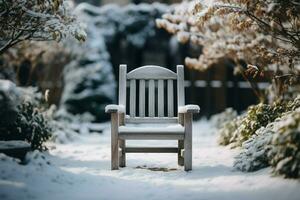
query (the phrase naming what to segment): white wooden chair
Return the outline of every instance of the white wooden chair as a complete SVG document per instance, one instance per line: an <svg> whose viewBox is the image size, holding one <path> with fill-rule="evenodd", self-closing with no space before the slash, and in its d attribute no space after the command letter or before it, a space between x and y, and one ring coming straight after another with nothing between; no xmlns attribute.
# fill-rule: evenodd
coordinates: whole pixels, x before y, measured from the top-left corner
<svg viewBox="0 0 300 200"><path fill-rule="evenodd" d="M149 65L138 68L127 73L127 65L120 65L119 76L119 105L106 105L106 113L111 113L111 169L114 170L120 167L125 167L126 157L126 153L138 153L142 152L149 153L178 153L178 164L183 167L187 171L192 169L192 117L193 113L198 113L200 109L198 105L185 105L184 78L184 68L181 64L177 66L177 73L162 67ZM178 140L178 147L174 148L166 147L126 147L126 140ZM129 82L129 109L126 109L126 89ZM177 81L177 94L174 89L173 81ZM174 109L175 99L175 93L177 96L177 109ZM174 111L178 110L178 115L174 115ZM164 108L165 100L167 103L167 108ZM129 110L129 115L126 115L126 110ZM152 126L157 123L162 126ZM137 87L139 91L137 99ZM137 101L138 103L138 114L137 111Z"/></svg>

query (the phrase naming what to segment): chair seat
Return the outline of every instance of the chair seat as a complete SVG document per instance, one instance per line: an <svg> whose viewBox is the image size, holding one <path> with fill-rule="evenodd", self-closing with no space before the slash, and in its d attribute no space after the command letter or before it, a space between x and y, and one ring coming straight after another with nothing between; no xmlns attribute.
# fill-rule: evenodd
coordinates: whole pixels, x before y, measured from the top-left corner
<svg viewBox="0 0 300 200"><path fill-rule="evenodd" d="M133 124L127 124L124 126L120 126L119 129L119 138L123 139L136 140L183 140L184 138L184 127L179 124L175 123L173 124L137 124L139 125Z"/></svg>

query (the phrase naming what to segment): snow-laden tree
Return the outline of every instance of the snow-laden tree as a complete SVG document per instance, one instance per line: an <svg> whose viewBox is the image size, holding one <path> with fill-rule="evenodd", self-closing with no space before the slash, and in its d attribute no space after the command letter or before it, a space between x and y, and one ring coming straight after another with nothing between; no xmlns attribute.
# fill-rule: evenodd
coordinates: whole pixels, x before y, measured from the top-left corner
<svg viewBox="0 0 300 200"><path fill-rule="evenodd" d="M30 40L44 41L45 40L54 40L58 41L67 36L68 35L74 36L77 40L81 41L85 39L85 33L79 25L71 11L71 1L65 0L0 0L0 55L9 48L23 41Z"/></svg>
<svg viewBox="0 0 300 200"><path fill-rule="evenodd" d="M180 42L190 42L203 47L203 53L197 58L185 58L186 65L199 70L204 70L216 63L221 59L228 58L235 62L236 66L236 71L242 74L246 80L249 77L263 76L270 79L274 84L273 84L276 97L281 97L288 85L299 82L300 54L300 2L292 0L280 1L282 0L210 0L186 1L176 6L172 12L165 14L162 18L156 21L158 27L163 28L172 34L176 34ZM248 69L242 68L245 61ZM256 91L256 94L261 97L260 91Z"/></svg>

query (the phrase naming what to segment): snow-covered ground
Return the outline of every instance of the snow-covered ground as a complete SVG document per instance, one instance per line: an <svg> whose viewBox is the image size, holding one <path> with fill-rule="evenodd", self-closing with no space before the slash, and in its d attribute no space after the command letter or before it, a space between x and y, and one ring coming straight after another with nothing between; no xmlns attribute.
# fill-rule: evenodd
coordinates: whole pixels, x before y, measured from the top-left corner
<svg viewBox="0 0 300 200"><path fill-rule="evenodd" d="M232 168L233 158L238 151L217 145L214 130L206 120L202 120L194 124L193 157L193 171L185 172L182 167L177 167L177 154L127 154L127 167L117 171L110 171L110 134L108 129L102 134L87 134L81 135L73 142L66 144L55 144L55 148L51 149L49 154L32 153L29 157L32 161L27 165L20 165L2 154L0 158L0 200L34 199L41 200L46 199L65 200L70 199L74 200L79 199L90 200L136 199L140 200L147 199L180 199L215 200L220 199L265 200L269 199L276 200L300 199L300 182L296 180L287 180L280 177L271 177L269 168L252 173L244 173L236 171ZM139 141L134 143L138 145L162 145L162 143L172 146L177 143L170 141Z"/></svg>

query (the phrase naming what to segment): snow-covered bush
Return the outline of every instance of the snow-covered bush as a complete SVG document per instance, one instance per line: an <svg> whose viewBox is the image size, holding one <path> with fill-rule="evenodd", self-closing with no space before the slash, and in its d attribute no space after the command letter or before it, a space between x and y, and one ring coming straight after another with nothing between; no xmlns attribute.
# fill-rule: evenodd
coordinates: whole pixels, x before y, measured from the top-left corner
<svg viewBox="0 0 300 200"><path fill-rule="evenodd" d="M48 140L51 136L51 132L52 130L47 120L39 110L32 103L28 101L29 102L22 102L18 107L18 112L17 117L14 123L5 127L1 127L1 140L21 140L29 142L31 145L32 149L47 150L43 143Z"/></svg>
<svg viewBox="0 0 300 200"><path fill-rule="evenodd" d="M266 126L271 123L288 111L292 111L300 107L300 97L299 95L293 100L285 101L281 101L275 102L271 105L267 104L260 104L249 107L246 113L236 117L225 123L218 129L219 138L218 139L218 143L222 145L226 145L230 144L232 148L233 147L240 146L246 141L253 136L257 136L256 131L261 128Z"/></svg>
<svg viewBox="0 0 300 200"><path fill-rule="evenodd" d="M269 152L270 165L274 168L274 172L288 178L300 178L300 110L299 108L294 111L287 114L276 124L276 131L272 139L271 145L271 149Z"/></svg>
<svg viewBox="0 0 300 200"><path fill-rule="evenodd" d="M273 122L269 123L268 125L257 130L254 135L252 135L250 139L242 143L242 149L240 153L236 158L234 163L234 167L242 171L255 171L268 166L273 166L276 174L282 174L287 177L299 177L299 163L300 159L299 154L299 133L299 117L300 113L299 106L299 96L293 101L291 101L286 104L286 112L282 114L282 116L278 118Z"/></svg>
<svg viewBox="0 0 300 200"><path fill-rule="evenodd" d="M73 51L74 59L64 67L63 78L64 86L60 102L60 109L65 111L60 113L60 117L67 118L70 114L75 115L79 114L81 115L88 112L94 116L93 120L100 121L106 119L107 116L103 114L105 105L115 102L115 89L116 85L111 64L109 61L109 55L107 51L103 36L99 34L104 27L99 27L95 26L95 17L91 13L91 15L78 11L82 8L81 4L76 7L76 14L80 20L86 24L86 30L88 35L87 40L84 44L75 44L69 41L67 44ZM63 113L67 116L62 117ZM86 5L93 6L88 4Z"/></svg>
<svg viewBox="0 0 300 200"><path fill-rule="evenodd" d="M0 129L1 131L1 127L9 125L11 125L16 119L18 111L17 106L19 104L20 100L20 92L16 85L10 81L8 80L0 80L0 120Z"/></svg>
<svg viewBox="0 0 300 200"><path fill-rule="evenodd" d="M273 129L273 123L267 125L267 127L263 127L257 130L255 134L249 139L242 144L242 149L240 153L235 157L234 166L237 169L243 171L249 172L258 170L263 168L269 166L269 162L268 151L269 153L271 147L269 146L271 142L273 134L274 134Z"/></svg>
<svg viewBox="0 0 300 200"><path fill-rule="evenodd" d="M243 117L239 116L235 117L237 118L232 119L232 120L225 123L217 130L218 135L218 143L221 145L228 145L232 142L235 137L234 138L234 134L241 124Z"/></svg>
<svg viewBox="0 0 300 200"><path fill-rule="evenodd" d="M218 114L216 114L211 117L211 121L214 126L219 129L222 127L223 127L224 124L233 120L237 117L237 112L232 108L226 108L226 110L225 111Z"/></svg>
<svg viewBox="0 0 300 200"><path fill-rule="evenodd" d="M14 108L14 114L10 112L1 112L2 119L0 130L0 140L20 140L30 142L32 149L45 150L46 148L43 143L51 137L51 133L52 129L47 119L44 115L41 108L37 104L37 99L39 99L41 95L38 94L36 95L33 90L25 92L27 90L18 88L15 85L13 91L11 88L9 95L11 97L18 96L18 101L15 100L15 98L11 98L7 99L3 98L5 101L0 103L0 107L7 106L7 108L3 108L3 110L8 109L11 104ZM13 120L10 120L9 123L2 123L6 121L3 119L10 119L14 115L16 115ZM11 83L6 85L13 85L15 84ZM6 101L9 101L8 104ZM5 84L1 85L5 86Z"/></svg>
<svg viewBox="0 0 300 200"><path fill-rule="evenodd" d="M82 114L88 112L95 116L96 121L103 120L104 106L115 101L115 81L114 77L110 63L101 61L89 61L92 63L85 64L78 67L78 62L76 61L72 62L65 67L64 76L65 85L64 87L63 94L61 99L61 103L65 106L66 110L73 114Z"/></svg>
<svg viewBox="0 0 300 200"><path fill-rule="evenodd" d="M155 27L155 18L161 16L163 12L167 11L168 6L156 3L152 4L129 5L122 7L115 5L108 5L101 7L97 7L86 3L82 3L77 6L75 11L78 19L86 24L86 29L88 36L86 42L80 45L72 44L73 46L75 58L69 64L65 66L63 75L64 83L64 87L60 104L62 108L73 115L82 114L87 112L91 114L95 117L95 121L101 121L110 117L104 114L104 109L105 105L115 102L116 98L116 82L113 73L113 68L108 50L109 45L123 39L131 45L138 48L142 47L152 38L158 36L157 30Z"/></svg>
<svg viewBox="0 0 300 200"><path fill-rule="evenodd" d="M35 40L39 41L43 40L54 40L58 41L70 34L78 40L81 41L85 39L85 33L76 20L75 16L71 12L71 1L63 0L50 0L46 1L34 0L0 0L0 54L11 47L23 41L30 40Z"/></svg>
<svg viewBox="0 0 300 200"><path fill-rule="evenodd" d="M162 18L157 20L157 26L164 29L177 36L178 40L184 43L190 42L198 46L202 46L202 54L197 58L186 57L185 61L186 65L197 70L204 70L218 63L220 59L227 58L231 59L235 64L235 72L241 74L243 78L250 82L253 90L260 100L263 101L264 95L257 87L255 80L256 77L261 77L268 78L273 85L273 93L276 98L282 98L290 86L299 84L299 71L300 61L299 57L300 49L300 39L295 35L300 34L299 3L292 0L283 1L273 0L268 1L252 0L219 0L203 1L194 0L192 1L184 1L175 7L172 11L165 14ZM248 65L248 69L244 68Z"/></svg>
<svg viewBox="0 0 300 200"><path fill-rule="evenodd" d="M250 106L247 111L246 115L242 119L238 127L234 133L233 132L233 137L231 138L231 142L235 143L236 145L241 146L243 142L247 140L255 134L256 130L260 129L259 128L267 126L268 124L272 122L277 118L281 116L286 110L285 103L281 102L279 103L275 103L271 105L265 104L259 104L254 106Z"/></svg>
<svg viewBox="0 0 300 200"><path fill-rule="evenodd" d="M243 143L241 153L235 158L234 167L242 171L255 171L265 167L272 166L274 173L278 175L282 175L288 178L300 178L300 110L299 108L294 111L289 112L283 115L282 117L271 123L267 127L263 127L256 131L256 135L252 136L250 139Z"/></svg>
<svg viewBox="0 0 300 200"><path fill-rule="evenodd" d="M166 35L157 29L155 25L155 19L162 16L162 14L169 10L169 6L162 4L158 3L148 4L131 4L122 7L115 4L106 5L102 7L98 7L91 5L87 3L82 3L77 6L75 11L79 17L79 19L87 24L87 30L88 34L95 34L102 35L106 43L112 43L121 38L123 38L130 44L136 47L143 47L148 40L156 36L158 36L158 32L161 32L160 36Z"/></svg>

